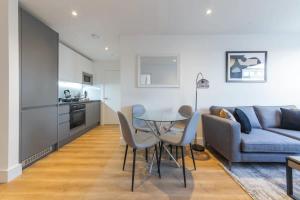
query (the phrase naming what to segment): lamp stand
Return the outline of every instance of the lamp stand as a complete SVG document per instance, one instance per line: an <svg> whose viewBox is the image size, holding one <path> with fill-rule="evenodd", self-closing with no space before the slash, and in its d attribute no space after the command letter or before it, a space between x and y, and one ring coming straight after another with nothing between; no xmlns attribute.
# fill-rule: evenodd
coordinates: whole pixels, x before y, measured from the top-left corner
<svg viewBox="0 0 300 200"><path fill-rule="evenodd" d="M199 152L203 152L205 150L204 146L203 146L199 144L197 144L197 131L195 135L194 144L192 146L192 150ZM203 76L201 72L199 72L196 79L196 92L195 107L195 113L197 110L198 94L198 82L199 76L200 74L203 79Z"/></svg>
<svg viewBox="0 0 300 200"><path fill-rule="evenodd" d="M205 151L205 150L204 146L200 145L201 144L194 143L192 146L192 150L194 151L201 152Z"/></svg>

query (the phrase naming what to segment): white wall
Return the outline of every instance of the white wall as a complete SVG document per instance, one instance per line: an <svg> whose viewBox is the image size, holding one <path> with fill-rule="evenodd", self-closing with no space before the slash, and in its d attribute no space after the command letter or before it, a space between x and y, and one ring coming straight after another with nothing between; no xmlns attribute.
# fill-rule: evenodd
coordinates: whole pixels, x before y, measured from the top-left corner
<svg viewBox="0 0 300 200"><path fill-rule="evenodd" d="M96 84L103 84L104 77L103 76L103 71L106 69L120 69L120 61L118 60L97 60L99 61L95 61L93 67L94 67L94 71L97 78L96 79Z"/></svg>
<svg viewBox="0 0 300 200"><path fill-rule="evenodd" d="M0 172L0 183L9 181L16 177L22 173L22 168L19 162L19 89L19 44L18 21L18 0L2 0L0 3L0 76L0 87L2 96L0 99Z"/></svg>
<svg viewBox="0 0 300 200"><path fill-rule="evenodd" d="M96 61L94 64L94 70L96 78L95 81L95 86L100 88L101 94L101 99L103 100L101 106L101 124L107 124L112 122L117 120L114 120L116 116L115 110L116 111L120 110L121 105L120 104L120 86L119 81L118 79L116 83L110 82L109 86L105 87L106 81L111 77L106 77L108 73L104 71L109 70L114 70L119 71L120 69L120 64L119 60L108 60L106 61ZM112 95L109 100L105 100L103 99L105 95L105 89L111 91L107 91L108 95ZM113 80L111 81L115 81L117 80Z"/></svg>
<svg viewBox="0 0 300 200"><path fill-rule="evenodd" d="M120 69L120 61L118 60L103 60L101 61L95 61L93 65L94 72L95 76L94 83L95 86L101 88L101 98L103 98L103 88L105 79L105 75L104 74L105 70L109 69L113 69L117 70Z"/></svg>
<svg viewBox="0 0 300 200"><path fill-rule="evenodd" d="M270 35L248 35L208 36L203 36L122 36L120 41L121 53L121 105L123 110L129 114L129 108L132 104L139 103L143 104L149 109L155 109L172 108L176 111L180 105L185 104L194 105L195 91L195 79L198 72L202 72L206 78L210 81L210 89L199 90L199 97L198 106L203 112L207 112L208 108L212 105L222 105L226 106L239 105L277 105L294 104L300 107L300 39L299 35L274 36ZM136 88L137 82L136 74L137 71L136 60L136 54L179 54L181 67L181 88ZM268 67L267 71L268 79L267 83L225 83L225 51L254 50L268 50Z"/></svg>

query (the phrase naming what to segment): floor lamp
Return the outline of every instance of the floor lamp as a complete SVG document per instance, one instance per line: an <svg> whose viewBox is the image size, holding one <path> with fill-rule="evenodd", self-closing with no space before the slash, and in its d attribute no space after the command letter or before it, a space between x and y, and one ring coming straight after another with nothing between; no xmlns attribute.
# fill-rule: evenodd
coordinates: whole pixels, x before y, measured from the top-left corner
<svg viewBox="0 0 300 200"><path fill-rule="evenodd" d="M197 75L196 82L196 90L195 107L195 111L197 111L198 97L198 89L205 89L209 88L209 81L203 77L203 75L200 71ZM204 146L203 146L199 144L197 144L197 132L195 138L194 143L194 145L193 143L192 148L195 152L196 151L200 152L205 150ZM201 78L201 79L198 78L202 77Z"/></svg>

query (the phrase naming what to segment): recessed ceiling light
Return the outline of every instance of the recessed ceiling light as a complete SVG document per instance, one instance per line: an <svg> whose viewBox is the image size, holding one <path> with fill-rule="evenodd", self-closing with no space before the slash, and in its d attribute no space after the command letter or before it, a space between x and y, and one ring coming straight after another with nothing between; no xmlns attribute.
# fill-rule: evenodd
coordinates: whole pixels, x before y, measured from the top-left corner
<svg viewBox="0 0 300 200"><path fill-rule="evenodd" d="M108 51L110 49L107 47L105 47L105 51Z"/></svg>
<svg viewBox="0 0 300 200"><path fill-rule="evenodd" d="M206 15L211 15L212 14L212 10L211 9L207 9L206 11Z"/></svg>
<svg viewBox="0 0 300 200"><path fill-rule="evenodd" d="M94 39L99 39L101 37L97 34L93 33L92 35L91 33L91 37Z"/></svg>
<svg viewBox="0 0 300 200"><path fill-rule="evenodd" d="M74 9L72 12L73 17L74 16L78 16L78 14Z"/></svg>

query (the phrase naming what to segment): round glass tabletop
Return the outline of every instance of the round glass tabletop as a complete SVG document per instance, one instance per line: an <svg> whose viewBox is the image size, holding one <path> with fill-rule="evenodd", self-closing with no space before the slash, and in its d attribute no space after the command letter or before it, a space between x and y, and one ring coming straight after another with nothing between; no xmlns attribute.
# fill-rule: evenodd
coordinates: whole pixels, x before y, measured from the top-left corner
<svg viewBox="0 0 300 200"><path fill-rule="evenodd" d="M143 115L135 116L136 119L147 121L162 122L173 122L187 120L188 118L183 116L179 113L178 112L166 111L146 111Z"/></svg>

